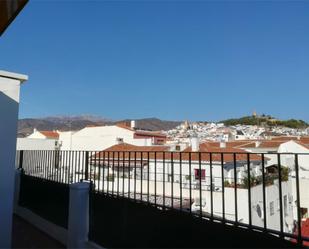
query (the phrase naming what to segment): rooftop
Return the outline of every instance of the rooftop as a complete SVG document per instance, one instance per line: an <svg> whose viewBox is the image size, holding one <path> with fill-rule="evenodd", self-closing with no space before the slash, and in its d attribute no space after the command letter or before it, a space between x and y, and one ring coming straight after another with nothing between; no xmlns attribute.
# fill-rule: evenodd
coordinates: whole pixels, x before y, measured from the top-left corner
<svg viewBox="0 0 309 249"><path fill-rule="evenodd" d="M27 75L15 73L6 71L0 70L0 76L2 77L18 80L22 82L26 81L28 80L28 76Z"/></svg>

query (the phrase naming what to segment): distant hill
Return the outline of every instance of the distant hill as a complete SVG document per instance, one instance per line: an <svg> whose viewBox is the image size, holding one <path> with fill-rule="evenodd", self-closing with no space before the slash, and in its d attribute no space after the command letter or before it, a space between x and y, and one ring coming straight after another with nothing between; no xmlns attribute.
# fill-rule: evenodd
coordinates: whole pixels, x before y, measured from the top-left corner
<svg viewBox="0 0 309 249"><path fill-rule="evenodd" d="M236 125L240 124L241 125L258 125L272 127L279 126L298 129L307 128L309 125L305 121L301 120L292 119L286 120L280 120L273 117L269 115L264 115L260 116L247 116L239 118L229 119L221 121L221 123L223 123L228 126Z"/></svg>
<svg viewBox="0 0 309 249"><path fill-rule="evenodd" d="M170 121L162 120L155 118L146 118L144 119L137 119L136 122L136 128L146 130L157 131L162 130L166 131L174 128L182 123L183 122L177 121ZM123 120L119 122L128 122L131 120Z"/></svg>
<svg viewBox="0 0 309 249"><path fill-rule="evenodd" d="M34 128L41 130L59 130L63 131L74 130L79 130L87 126L111 125L115 124L119 122L128 122L131 120L125 120L115 121L99 117L87 115L81 116L61 116L41 118L34 118L20 119L18 123L18 137L24 137L32 133ZM140 129L147 130L168 130L174 128L182 122L174 121L168 121L162 120L155 118L147 118L143 119L136 119L136 127Z"/></svg>

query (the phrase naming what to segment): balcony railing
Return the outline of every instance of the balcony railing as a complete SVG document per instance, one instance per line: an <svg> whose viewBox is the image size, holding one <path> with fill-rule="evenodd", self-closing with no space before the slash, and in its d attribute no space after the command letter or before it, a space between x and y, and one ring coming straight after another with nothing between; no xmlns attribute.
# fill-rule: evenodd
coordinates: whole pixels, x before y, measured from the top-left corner
<svg viewBox="0 0 309 249"><path fill-rule="evenodd" d="M133 151L45 151L18 151L16 159L16 167L20 168L27 175L35 177L68 184L83 181L92 181L92 191L112 196L118 198L125 198L155 206L163 210L174 209L190 213L203 219L208 219L234 225L269 233L279 237L291 240L302 245L308 243L309 238L302 235L302 221L307 218L309 205L305 194L309 185L309 154L275 153L191 152Z"/></svg>

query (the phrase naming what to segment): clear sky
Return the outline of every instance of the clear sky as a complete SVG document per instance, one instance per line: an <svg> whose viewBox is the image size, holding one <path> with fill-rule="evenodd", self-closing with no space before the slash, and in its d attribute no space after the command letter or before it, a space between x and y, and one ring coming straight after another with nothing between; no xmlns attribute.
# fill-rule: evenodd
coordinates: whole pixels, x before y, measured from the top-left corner
<svg viewBox="0 0 309 249"><path fill-rule="evenodd" d="M217 120L251 114L255 110L259 113L271 114L280 118L297 118L309 121L309 1L110 1L38 1L32 0L0 39L0 69L28 74L30 80L22 87L20 113L20 118L60 115L92 114L114 119L153 117L172 120Z"/></svg>

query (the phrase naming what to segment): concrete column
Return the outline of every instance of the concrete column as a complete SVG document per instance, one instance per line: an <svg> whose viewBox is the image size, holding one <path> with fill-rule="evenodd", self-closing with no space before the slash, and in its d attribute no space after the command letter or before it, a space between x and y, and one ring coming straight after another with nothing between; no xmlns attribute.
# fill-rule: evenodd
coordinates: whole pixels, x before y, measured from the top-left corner
<svg viewBox="0 0 309 249"><path fill-rule="evenodd" d="M11 245L12 222L14 193L14 182L15 176L14 172L15 166L16 140L19 104L19 98L20 86L22 82L28 80L27 76L4 71L0 71L0 136L1 140L0 147L0 219L1 223L0 228L0 248L9 248Z"/></svg>
<svg viewBox="0 0 309 249"><path fill-rule="evenodd" d="M85 248L87 244L84 244L88 241L89 221L89 195L90 183L86 182L82 182L80 183L70 184L70 197L69 210L68 233L68 239L67 248Z"/></svg>

